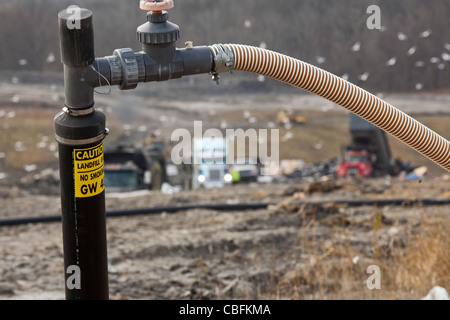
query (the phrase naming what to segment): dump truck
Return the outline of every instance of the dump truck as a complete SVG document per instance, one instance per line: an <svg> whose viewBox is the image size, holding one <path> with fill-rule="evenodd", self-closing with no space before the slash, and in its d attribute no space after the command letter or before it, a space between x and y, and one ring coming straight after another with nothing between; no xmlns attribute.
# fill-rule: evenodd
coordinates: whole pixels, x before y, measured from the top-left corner
<svg viewBox="0 0 450 320"><path fill-rule="evenodd" d="M360 117L350 112L349 129L351 137L351 141L349 145L345 146L342 151L341 162L336 171L336 175L342 177L347 177L349 168L351 173L357 174L362 177L370 177L388 175L395 175L399 173L400 167L397 161L392 158L389 144L385 132L379 128ZM347 161L350 159L355 161Z"/></svg>
<svg viewBox="0 0 450 320"><path fill-rule="evenodd" d="M160 149L150 147L138 148L130 146L124 146L120 145L118 146L105 149L104 155L105 187L110 191L129 191L145 189L158 191L166 180L166 166L165 159Z"/></svg>
<svg viewBox="0 0 450 320"><path fill-rule="evenodd" d="M372 176L373 169L372 164L369 153L364 150L347 150L344 155L336 170L336 176L340 178L344 178L350 176L354 176L367 178Z"/></svg>

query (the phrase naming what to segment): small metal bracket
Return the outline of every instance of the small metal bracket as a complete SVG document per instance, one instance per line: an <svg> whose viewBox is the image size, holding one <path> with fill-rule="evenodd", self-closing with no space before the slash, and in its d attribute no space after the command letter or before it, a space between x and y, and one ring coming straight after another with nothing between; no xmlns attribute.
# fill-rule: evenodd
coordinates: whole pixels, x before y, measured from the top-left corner
<svg viewBox="0 0 450 320"><path fill-rule="evenodd" d="M218 86L219 84L219 80L220 78L219 73L218 73L214 71L210 72L211 77L213 81L215 81Z"/></svg>

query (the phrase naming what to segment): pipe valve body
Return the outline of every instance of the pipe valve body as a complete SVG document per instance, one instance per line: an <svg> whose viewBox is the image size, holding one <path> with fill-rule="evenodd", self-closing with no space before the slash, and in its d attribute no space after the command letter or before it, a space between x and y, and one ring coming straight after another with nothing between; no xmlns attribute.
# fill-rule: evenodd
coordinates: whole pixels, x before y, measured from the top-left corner
<svg viewBox="0 0 450 320"><path fill-rule="evenodd" d="M190 46L180 49L176 48L176 42L180 37L180 31L178 26L168 21L168 11L147 12L147 22L137 28L137 39L142 45L142 51L134 52L129 48L116 49L111 57L97 58L93 66L102 76L100 80L95 72L89 71L87 82L94 87L106 85L118 85L121 90L135 89L139 82L165 81L189 75L210 73L213 67L213 54L207 46Z"/></svg>

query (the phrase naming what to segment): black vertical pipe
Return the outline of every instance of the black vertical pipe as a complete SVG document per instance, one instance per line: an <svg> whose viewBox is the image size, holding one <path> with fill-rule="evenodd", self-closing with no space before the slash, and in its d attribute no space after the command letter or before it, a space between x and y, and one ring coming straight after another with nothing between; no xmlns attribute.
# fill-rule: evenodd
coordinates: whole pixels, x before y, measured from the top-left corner
<svg viewBox="0 0 450 320"><path fill-rule="evenodd" d="M63 238L65 285L65 294L67 300L95 300L100 299L105 300L109 298L108 287L107 253L106 232L105 197L104 191L97 195L85 198L76 198L74 189L75 181L73 165L76 147L59 143L61 190L62 222ZM98 146L92 145L82 146L83 149ZM77 271L71 268L74 266L79 267ZM79 276L78 280L73 276ZM79 285L77 288L77 280Z"/></svg>
<svg viewBox="0 0 450 320"><path fill-rule="evenodd" d="M62 10L58 16L59 20L61 59L64 66L65 96L65 109L55 116L55 136L59 146L59 158L61 186L62 224L64 257L65 291L67 300L104 300L109 299L107 258L105 199L103 172L103 141L108 131L105 127L106 120L104 114L94 110L93 89L82 76L89 70L95 60L93 38L92 13L87 9Z"/></svg>

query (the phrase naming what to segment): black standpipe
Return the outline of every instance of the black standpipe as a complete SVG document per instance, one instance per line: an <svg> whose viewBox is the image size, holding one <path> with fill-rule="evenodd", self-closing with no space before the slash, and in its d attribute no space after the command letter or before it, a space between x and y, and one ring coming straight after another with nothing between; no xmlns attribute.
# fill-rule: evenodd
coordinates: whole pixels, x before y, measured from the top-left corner
<svg viewBox="0 0 450 320"><path fill-rule="evenodd" d="M55 136L59 146L59 157L61 188L62 222L66 294L66 299L109 299L108 280L104 174L103 159L103 141L108 133L105 124L105 115L94 109L94 87L117 85L122 90L130 90L136 88L139 82L164 81L197 74L213 74L213 78L217 79L217 67L223 64L230 68L230 58L220 45L213 48L206 46L195 47L189 42L185 48L177 49L175 43L180 38L178 26L168 21L168 11L156 11L147 13L147 22L137 28L137 40L142 44L142 51L136 52L129 48L116 49L111 56L96 58L94 54L94 38L91 11L72 6L58 14L60 38L61 60L64 66L65 106L62 111L55 116Z"/></svg>
<svg viewBox="0 0 450 320"><path fill-rule="evenodd" d="M84 74L90 70L95 59L92 20L92 13L84 8L75 13L78 20L74 21L74 13L67 10L61 11L58 16L59 22L61 57L64 68L65 94L65 108L54 117L55 135L59 145L59 157L61 189L62 221L66 299L73 300L87 299L91 300L100 299L105 300L109 298L108 281L106 229L103 159L103 141L109 131L105 127L105 114L94 110L93 87L85 83Z"/></svg>

